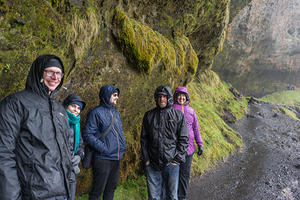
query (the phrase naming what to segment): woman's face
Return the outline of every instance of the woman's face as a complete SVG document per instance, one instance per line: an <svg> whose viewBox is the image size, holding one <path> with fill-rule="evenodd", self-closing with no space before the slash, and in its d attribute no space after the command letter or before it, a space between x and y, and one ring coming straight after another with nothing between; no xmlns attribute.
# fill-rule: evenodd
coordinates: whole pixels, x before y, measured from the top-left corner
<svg viewBox="0 0 300 200"><path fill-rule="evenodd" d="M186 103L186 96L183 94L181 94L177 96L177 100L178 104L183 105Z"/></svg>
<svg viewBox="0 0 300 200"><path fill-rule="evenodd" d="M80 111L80 106L76 104L71 104L69 105L68 105L67 109L68 111L76 116L78 116L79 115L81 110Z"/></svg>

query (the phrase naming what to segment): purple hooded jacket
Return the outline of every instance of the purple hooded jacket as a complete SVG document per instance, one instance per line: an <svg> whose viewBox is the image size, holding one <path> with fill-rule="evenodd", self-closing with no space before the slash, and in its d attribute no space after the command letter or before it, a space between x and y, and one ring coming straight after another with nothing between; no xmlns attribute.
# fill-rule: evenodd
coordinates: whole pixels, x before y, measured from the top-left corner
<svg viewBox="0 0 300 200"><path fill-rule="evenodd" d="M188 154L189 155L193 154L195 150L194 143L194 137L196 140L196 142L198 146L203 145L203 143L199 129L197 117L195 112L193 108L188 105L190 102L190 100L188 92L186 87L179 86L175 89L174 98L174 102L173 106L174 108L183 112L187 123L188 131L189 135L189 139ZM177 100L177 96L180 92L186 94L187 100L185 104L183 105L178 104Z"/></svg>

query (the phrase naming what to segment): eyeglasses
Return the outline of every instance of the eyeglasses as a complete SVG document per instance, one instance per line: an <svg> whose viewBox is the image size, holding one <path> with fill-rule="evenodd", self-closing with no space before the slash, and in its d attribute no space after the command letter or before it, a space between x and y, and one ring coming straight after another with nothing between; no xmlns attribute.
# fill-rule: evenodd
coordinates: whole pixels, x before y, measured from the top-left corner
<svg viewBox="0 0 300 200"><path fill-rule="evenodd" d="M44 70L44 71L48 77L51 77L55 74L58 79L60 79L65 75L61 72L56 72L49 70Z"/></svg>

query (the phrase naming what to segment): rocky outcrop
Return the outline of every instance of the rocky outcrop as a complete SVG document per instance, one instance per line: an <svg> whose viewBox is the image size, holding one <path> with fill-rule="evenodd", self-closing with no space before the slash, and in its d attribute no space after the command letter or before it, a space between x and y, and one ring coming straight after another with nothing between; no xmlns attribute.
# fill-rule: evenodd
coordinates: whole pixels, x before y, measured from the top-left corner
<svg viewBox="0 0 300 200"><path fill-rule="evenodd" d="M300 73L300 2L297 0L270 0L266 1L260 0L252 0L245 8L240 11L229 26L226 43L223 52L216 58L213 69L219 73L222 79L230 82L238 89L246 94L251 94L257 96L261 96L279 90L286 89L289 84L300 87L300 81L299 77Z"/></svg>

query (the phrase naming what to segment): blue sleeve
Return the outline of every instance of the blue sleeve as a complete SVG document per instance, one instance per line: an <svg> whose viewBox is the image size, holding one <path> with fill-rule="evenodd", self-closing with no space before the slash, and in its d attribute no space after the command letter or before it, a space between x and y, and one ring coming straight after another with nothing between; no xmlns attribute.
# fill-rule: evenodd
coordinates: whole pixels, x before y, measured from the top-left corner
<svg viewBox="0 0 300 200"><path fill-rule="evenodd" d="M99 136L102 134L100 133L101 127L101 116L99 112L96 111L98 110L92 109L94 110L90 111L87 117L86 123L82 132L83 140L88 144L94 149L100 153L103 152L107 152L106 146L104 144L99 138Z"/></svg>

